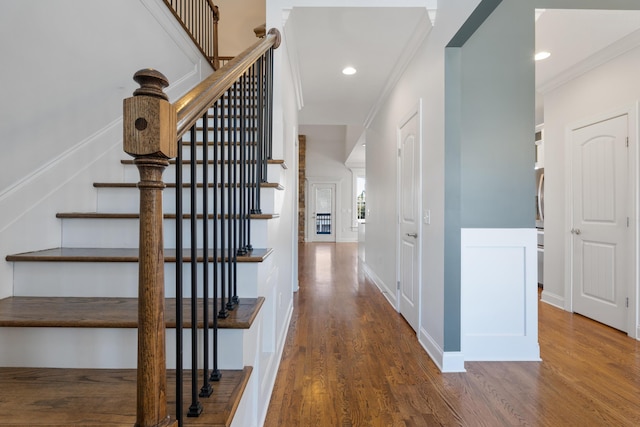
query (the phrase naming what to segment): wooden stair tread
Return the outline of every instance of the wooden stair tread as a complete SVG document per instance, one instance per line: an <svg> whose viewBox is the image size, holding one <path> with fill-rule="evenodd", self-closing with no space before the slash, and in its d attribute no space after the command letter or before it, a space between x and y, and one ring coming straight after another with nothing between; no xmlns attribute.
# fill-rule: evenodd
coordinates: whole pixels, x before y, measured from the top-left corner
<svg viewBox="0 0 640 427"><path fill-rule="evenodd" d="M68 426L73 425L96 426L133 426L136 421L136 370L128 369L63 369L41 368L0 368L0 426ZM184 418L184 425L229 426L237 409L252 372L252 367L246 367L242 370L223 370L221 380L212 384L214 392L209 398L199 398L204 410L198 418ZM168 410L170 414L175 414L175 370L167 370L167 388ZM191 402L190 385L185 383L184 393L185 415ZM185 378L190 378L190 372L185 370Z"/></svg>
<svg viewBox="0 0 640 427"><path fill-rule="evenodd" d="M138 262L138 248L69 248L63 247L10 255L6 256L6 261L57 262ZM262 262L273 252L272 248L255 248L246 255L236 257L239 262ZM165 262L176 262L176 249L165 249ZM184 262L190 262L191 258L189 249L183 249L183 258ZM198 262L202 262L202 250L198 250ZM209 257L209 261L213 262L213 256L210 251Z"/></svg>
<svg viewBox="0 0 640 427"><path fill-rule="evenodd" d="M86 328L138 328L138 298L64 297L8 297L0 301L0 327L63 327ZM228 311L229 317L222 319L218 319L218 327L222 329L249 329L253 323L264 302L264 297L257 298L240 298L239 303L234 310ZM167 328L176 328L176 298L167 298L165 306L165 320ZM191 299L184 298L183 303L184 328L191 328ZM201 302L198 311L198 327L203 327ZM213 326L213 314L212 303L210 303L210 318L209 327Z"/></svg>
<svg viewBox="0 0 640 427"><path fill-rule="evenodd" d="M106 183L102 182L100 183L95 183L93 184L95 188L137 188L137 183L120 182L118 183ZM284 190L284 186L279 183L262 182L260 185L261 188L273 188L279 190ZM166 183L166 188L175 188L177 184L173 183ZM183 183L183 188L190 188L190 183ZM196 183L198 188L202 188L204 184L200 183ZM214 184L209 182L208 187L213 188ZM229 187L229 183L225 183L225 187ZM252 187L256 186L252 184L246 187ZM219 189L223 184L218 184ZM235 185L239 187L239 184Z"/></svg>
<svg viewBox="0 0 640 427"><path fill-rule="evenodd" d="M135 213L123 213L101 212L64 212L62 213L57 213L56 217L60 219L139 219L139 214ZM260 214L250 214L250 219L265 220L277 218L281 215L275 213L269 214L262 213ZM176 214L164 214L164 219L176 219ZM183 214L183 219L190 219L192 215L188 214ZM202 219L204 215L200 214L196 214L198 219ZM215 214L208 214L209 219L213 219ZM225 219L227 219L229 215L224 215ZM222 215L218 215L218 219L222 217Z"/></svg>

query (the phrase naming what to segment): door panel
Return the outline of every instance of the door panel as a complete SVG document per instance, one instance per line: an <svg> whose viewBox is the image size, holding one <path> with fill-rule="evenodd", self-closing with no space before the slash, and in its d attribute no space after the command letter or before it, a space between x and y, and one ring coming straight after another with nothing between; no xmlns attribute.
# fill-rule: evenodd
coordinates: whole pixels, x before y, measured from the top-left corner
<svg viewBox="0 0 640 427"><path fill-rule="evenodd" d="M419 167L420 163L419 144L420 139L419 130L419 116L417 110L409 119L402 124L399 130L399 143L400 147L398 179L399 191L399 217L400 221L399 264L399 310L414 330L418 331L419 323L419 285L420 281L419 272L419 229L420 207L418 202L419 198Z"/></svg>
<svg viewBox="0 0 640 427"><path fill-rule="evenodd" d="M309 223L309 240L313 242L335 242L335 184L327 183L315 183L310 185L311 195L311 204L310 208L311 216Z"/></svg>
<svg viewBox="0 0 640 427"><path fill-rule="evenodd" d="M571 231L573 236L573 274L572 293L573 311L626 332L627 326L626 299L629 285L627 271L629 261L627 257L628 234L627 201L628 194L627 169L627 116L624 115L572 131L572 149L573 223Z"/></svg>

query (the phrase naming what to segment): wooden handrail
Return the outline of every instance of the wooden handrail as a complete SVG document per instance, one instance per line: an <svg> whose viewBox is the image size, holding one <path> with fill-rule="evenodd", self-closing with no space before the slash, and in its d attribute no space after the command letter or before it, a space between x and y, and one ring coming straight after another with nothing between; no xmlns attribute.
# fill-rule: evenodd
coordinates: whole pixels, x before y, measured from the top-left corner
<svg viewBox="0 0 640 427"><path fill-rule="evenodd" d="M207 110L215 101L219 99L248 68L259 58L272 47L276 49L280 45L281 39L280 32L272 27L264 39L260 40L237 56L203 81L174 103L177 113L177 137L182 136Z"/></svg>

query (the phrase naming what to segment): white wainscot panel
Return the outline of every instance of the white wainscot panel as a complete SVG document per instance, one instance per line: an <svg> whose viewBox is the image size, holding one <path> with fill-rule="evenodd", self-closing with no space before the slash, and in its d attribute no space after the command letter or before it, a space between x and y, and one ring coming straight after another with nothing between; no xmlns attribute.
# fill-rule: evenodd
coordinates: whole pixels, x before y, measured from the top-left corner
<svg viewBox="0 0 640 427"><path fill-rule="evenodd" d="M461 235L461 294L462 352L466 361L540 361L538 340L537 291L537 242L535 229L463 229Z"/></svg>

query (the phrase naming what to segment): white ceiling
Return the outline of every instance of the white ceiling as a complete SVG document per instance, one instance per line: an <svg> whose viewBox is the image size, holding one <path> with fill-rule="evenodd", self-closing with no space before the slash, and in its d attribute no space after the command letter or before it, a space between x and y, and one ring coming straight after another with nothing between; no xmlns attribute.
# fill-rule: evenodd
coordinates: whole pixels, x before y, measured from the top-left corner
<svg viewBox="0 0 640 427"><path fill-rule="evenodd" d="M396 66L417 41L415 35L419 28L430 24L424 8L328 8L293 8L285 30L289 51L295 59L294 67L299 78L302 104L299 119L301 125L362 125L397 72ZM551 58L536 63L536 88L543 91L548 90L629 49L640 44L640 11L550 10L545 10L536 22L536 50L546 49L552 53ZM343 76L341 70L349 64L359 70L354 76ZM361 144L349 141L357 150L362 150Z"/></svg>
<svg viewBox="0 0 640 427"><path fill-rule="evenodd" d="M640 11L580 10L554 10L548 9L543 11L536 23L536 51L546 50L552 53L551 58L536 62L536 89L545 92L634 47L640 46Z"/></svg>
<svg viewBox="0 0 640 427"><path fill-rule="evenodd" d="M301 124L353 124L362 125L409 44L419 24L424 23L427 13L425 8L372 8L364 7L352 8L346 7L328 8L294 8L290 15L285 32L287 43L293 42L300 77L303 106L299 118ZM359 70L354 76L346 76L340 71L349 64Z"/></svg>

